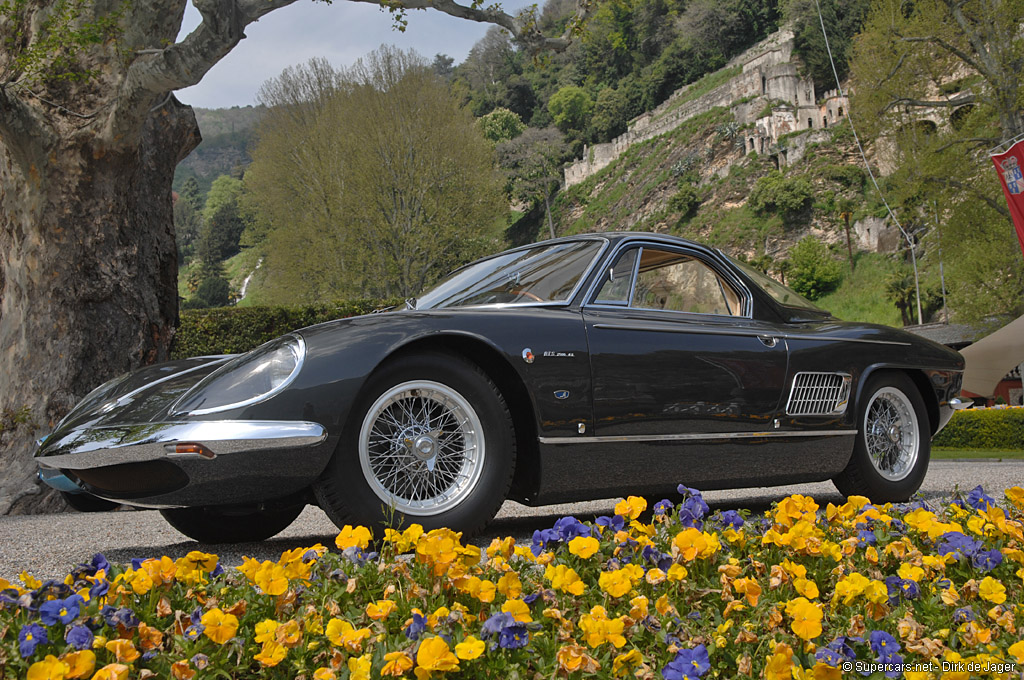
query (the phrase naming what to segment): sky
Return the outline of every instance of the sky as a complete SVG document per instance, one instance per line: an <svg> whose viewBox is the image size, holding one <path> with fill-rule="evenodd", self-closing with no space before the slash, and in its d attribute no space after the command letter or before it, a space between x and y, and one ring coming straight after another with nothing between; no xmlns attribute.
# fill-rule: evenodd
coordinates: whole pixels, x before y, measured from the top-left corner
<svg viewBox="0 0 1024 680"><path fill-rule="evenodd" d="M429 60L439 53L453 57L456 65L463 61L474 44L483 37L490 25L459 19L431 10L410 12L405 33L393 29L391 15L376 5L358 2L337 1L332 4L300 0L292 5L273 11L245 29L246 37L195 86L178 91L177 98L184 103L203 108L216 108L257 104L256 95L263 82L278 75L288 66L304 63L313 57L325 57L333 66L347 66L384 44L392 44L404 49L414 49ZM202 21L198 12L189 2L179 41ZM506 0L502 6L510 14L534 2L529 0Z"/></svg>

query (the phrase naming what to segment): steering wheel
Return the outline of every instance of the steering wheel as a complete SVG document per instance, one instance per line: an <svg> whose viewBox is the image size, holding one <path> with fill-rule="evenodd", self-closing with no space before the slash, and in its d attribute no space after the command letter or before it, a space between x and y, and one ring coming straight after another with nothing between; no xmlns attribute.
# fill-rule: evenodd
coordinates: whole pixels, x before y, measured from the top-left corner
<svg viewBox="0 0 1024 680"><path fill-rule="evenodd" d="M545 302L544 299L531 292L523 290L522 288L517 288L515 289L511 289L508 291L510 294L523 296L538 302Z"/></svg>

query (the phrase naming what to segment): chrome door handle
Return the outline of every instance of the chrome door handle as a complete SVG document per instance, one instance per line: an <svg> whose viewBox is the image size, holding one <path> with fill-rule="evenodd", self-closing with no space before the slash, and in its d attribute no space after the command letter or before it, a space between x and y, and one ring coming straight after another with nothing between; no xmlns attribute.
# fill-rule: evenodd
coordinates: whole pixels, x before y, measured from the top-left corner
<svg viewBox="0 0 1024 680"><path fill-rule="evenodd" d="M766 347L773 348L777 345L778 339L773 336L758 336L758 338Z"/></svg>

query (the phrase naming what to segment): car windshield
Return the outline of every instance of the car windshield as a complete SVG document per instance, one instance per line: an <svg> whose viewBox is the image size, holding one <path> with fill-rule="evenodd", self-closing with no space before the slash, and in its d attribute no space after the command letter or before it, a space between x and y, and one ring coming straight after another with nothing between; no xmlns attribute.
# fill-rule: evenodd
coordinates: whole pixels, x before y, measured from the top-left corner
<svg viewBox="0 0 1024 680"><path fill-rule="evenodd" d="M498 304L529 304L567 301L601 249L603 240L584 240L545 245L503 253L469 265L455 272L415 301L415 309L433 309L464 306Z"/></svg>
<svg viewBox="0 0 1024 680"><path fill-rule="evenodd" d="M749 278L782 305L788 307L806 309L824 313L826 312L788 287L778 282L752 267L729 256L729 260L745 273Z"/></svg>

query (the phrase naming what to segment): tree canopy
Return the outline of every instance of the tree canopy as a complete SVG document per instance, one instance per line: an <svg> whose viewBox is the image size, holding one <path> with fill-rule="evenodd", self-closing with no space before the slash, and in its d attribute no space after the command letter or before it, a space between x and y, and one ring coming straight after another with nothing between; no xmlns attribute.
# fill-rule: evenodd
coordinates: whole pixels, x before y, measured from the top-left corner
<svg viewBox="0 0 1024 680"><path fill-rule="evenodd" d="M266 85L262 97L271 110L263 123L245 181L252 202L269 221L265 244L264 293L269 300L310 301L351 297L415 296L441 274L498 246L495 218L505 212L492 149L472 116L458 101L428 62L416 54L383 47L347 70L335 70L318 61L286 72Z"/></svg>
<svg viewBox="0 0 1024 680"><path fill-rule="evenodd" d="M1024 132L1024 87L1019 76L1024 68L1024 36L1019 29L1024 10L1023 0L873 0L864 30L856 40L851 70L854 81L852 111L858 127L874 141L882 163L894 170L883 186L905 228L925 247L929 260L937 260L941 249L950 290L949 305L961 321L974 322L1024 313L1024 265L997 176L988 155L991 148Z"/></svg>

